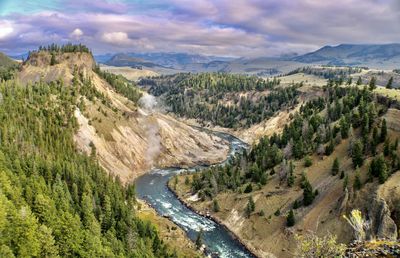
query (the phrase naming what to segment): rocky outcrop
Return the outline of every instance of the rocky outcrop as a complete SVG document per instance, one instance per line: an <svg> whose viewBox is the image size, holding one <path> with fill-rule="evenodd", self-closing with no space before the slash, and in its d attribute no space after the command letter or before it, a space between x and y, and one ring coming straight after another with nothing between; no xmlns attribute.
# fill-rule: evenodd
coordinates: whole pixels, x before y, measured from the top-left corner
<svg viewBox="0 0 400 258"><path fill-rule="evenodd" d="M95 65L95 62L91 54L87 53L62 53L55 55L56 63L51 66L51 53L44 51L32 53L29 58L22 66L18 75L18 79L23 83L28 83L37 82L41 80L47 82L58 80L62 79L66 85L70 84L73 78L73 73L74 69L77 69L86 76L90 75Z"/></svg>
<svg viewBox="0 0 400 258"><path fill-rule="evenodd" d="M386 202L382 197L375 196L372 201L368 211L368 215L370 222L370 237L375 238L383 238L393 240L397 240L397 227L395 223L391 217L391 213L388 206Z"/></svg>
<svg viewBox="0 0 400 258"><path fill-rule="evenodd" d="M40 81L50 82L56 80L63 80L65 87L71 87L75 69L85 78L90 78L93 87L109 102L105 104L97 99L84 96L78 98L85 104L83 109L76 108L75 113L79 128L75 135L75 142L78 149L88 154L95 152L99 162L109 173L119 177L122 182L126 183L143 173L155 167L178 167L193 166L199 164L212 164L221 162L226 158L229 148L224 140L212 134L206 133L178 121L170 116L162 114L156 111L140 109L137 104L119 94L104 80L93 71L95 64L93 57L90 53L58 53L54 56L56 62L51 65L51 53L44 51L34 52L22 66L18 74L18 79L23 83L30 83Z"/></svg>

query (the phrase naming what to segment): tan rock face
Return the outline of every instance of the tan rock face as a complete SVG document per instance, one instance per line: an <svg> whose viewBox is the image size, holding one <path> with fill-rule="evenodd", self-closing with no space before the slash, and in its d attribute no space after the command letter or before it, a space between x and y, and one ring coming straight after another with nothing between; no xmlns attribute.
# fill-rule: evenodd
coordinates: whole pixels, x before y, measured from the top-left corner
<svg viewBox="0 0 400 258"><path fill-rule="evenodd" d="M78 148L87 153L91 152L90 142L94 144L101 165L109 172L119 176L124 183L155 167L166 167L179 166L184 167L193 166L197 164L211 164L223 161L227 155L228 151L228 144L220 138L197 130L180 122L179 122L168 116L156 113L148 116L139 115L130 119L127 125L121 126L117 125L112 132L112 140L108 140L100 135L96 133L96 129L88 123L88 120L78 109L74 112L80 127L75 137Z"/></svg>
<svg viewBox="0 0 400 258"><path fill-rule="evenodd" d="M66 85L71 85L75 67L86 77L90 78L95 88L110 100L110 106L106 106L99 101L89 101L84 96L85 112L76 108L75 113L79 128L74 138L78 149L86 153L90 154L94 145L99 162L109 173L119 176L122 182L126 183L143 173L155 167L170 167L175 166L186 167L198 164L211 164L223 161L227 156L229 149L228 144L220 138L198 130L174 119L170 116L155 112L142 111L137 105L121 95L117 94L112 87L92 70L95 65L92 55L85 53L64 53L56 56L57 65L50 66L51 55L45 51L34 54L22 67L18 75L20 81L26 83L42 80L48 82L55 80L62 79Z"/></svg>
<svg viewBox="0 0 400 258"><path fill-rule="evenodd" d="M61 79L67 84L71 84L70 83L73 77L73 72L75 68L77 68L86 75L90 74L95 65L93 58L90 53L68 53L60 54L56 56L56 60L57 64L50 66L51 54L43 51L42 52L34 53L25 63L22 67L19 73L18 77L22 83L35 82L41 80L48 82Z"/></svg>

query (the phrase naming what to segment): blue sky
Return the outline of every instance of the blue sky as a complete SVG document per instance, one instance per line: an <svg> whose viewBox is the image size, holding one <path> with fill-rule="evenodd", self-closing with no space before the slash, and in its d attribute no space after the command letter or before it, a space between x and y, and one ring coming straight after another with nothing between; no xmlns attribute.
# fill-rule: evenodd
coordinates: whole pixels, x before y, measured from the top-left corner
<svg viewBox="0 0 400 258"><path fill-rule="evenodd" d="M12 54L22 53L39 46L54 43L81 42L88 45L96 54L114 52L186 52L213 55L236 56L277 56L290 53L302 53L314 50L324 45L334 45L342 43L389 43L400 42L400 0L337 0L333 1L311 0L127 0L43 0L0 0L0 51Z"/></svg>

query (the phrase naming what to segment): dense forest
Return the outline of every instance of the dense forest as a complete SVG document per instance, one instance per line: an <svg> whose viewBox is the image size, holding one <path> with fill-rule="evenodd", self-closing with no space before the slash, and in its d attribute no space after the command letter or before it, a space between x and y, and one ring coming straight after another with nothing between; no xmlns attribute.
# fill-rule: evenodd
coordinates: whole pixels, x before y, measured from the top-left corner
<svg viewBox="0 0 400 258"><path fill-rule="evenodd" d="M4 80L9 80L13 78L16 70L18 67L18 63L7 57L7 56L2 53L0 53L0 82Z"/></svg>
<svg viewBox="0 0 400 258"><path fill-rule="evenodd" d="M145 257L175 257L174 251L169 249L160 238L154 225L135 218L135 190L133 185L123 186L118 179L106 173L97 162L95 157L96 149L92 145L92 155L88 156L77 152L72 138L77 128L77 122L73 114L79 101L80 94L94 98L102 97L86 84L77 83L74 87L66 87L60 81L47 84L41 82L34 85L20 85L12 80L0 83L0 236L0 257L7 257Z"/></svg>
<svg viewBox="0 0 400 258"><path fill-rule="evenodd" d="M90 49L86 46L82 44L74 44L70 43L63 45L58 45L53 43L53 44L46 46L39 46L38 51L56 52L63 53L76 53L78 52L91 53Z"/></svg>
<svg viewBox="0 0 400 258"><path fill-rule="evenodd" d="M296 74L299 73L303 73L318 76L327 79L332 79L347 78L351 75L356 73L360 73L362 70L367 68L351 67L303 67L294 70L288 73L288 75Z"/></svg>
<svg viewBox="0 0 400 258"><path fill-rule="evenodd" d="M188 118L194 118L204 123L210 122L215 125L231 128L247 127L260 122L272 116L276 111L293 106L296 102L296 98L300 93L296 90L300 85L293 85L289 87L277 87L280 83L278 79L266 80L254 76L236 75L220 73L204 73L202 74L182 74L171 76L164 76L151 79L142 80L140 84L149 86L149 91L156 96L163 96L167 104L173 112L180 116Z"/></svg>
<svg viewBox="0 0 400 258"><path fill-rule="evenodd" d="M356 86L348 87L338 87L332 80L324 89L324 97L319 97L305 103L284 128L282 133L263 138L249 151L237 156L226 166L218 166L207 169L198 174L194 174L191 184L193 192L198 193L202 199L213 199L220 191L236 191L249 193L260 186L267 184L270 176L278 176L281 183L292 188L295 184L295 178L293 160L304 160L305 167L313 165L309 155L329 156L343 139L350 138L350 149L348 155L352 159L354 170L358 170L361 166L368 166L369 176L369 181L377 180L382 183L394 172L400 169L400 160L398 150L398 141L390 142L387 136L387 128L386 121L380 117L386 112L388 105L384 100L380 104L367 86L362 89ZM303 189L303 200L293 203L293 208L297 208L302 204L306 206L311 204L317 192L308 181L306 173L303 173L301 180L297 181ZM340 172L340 160L336 159L332 166L332 176L338 176L346 181L345 171ZM361 188L362 183L356 171L355 181L353 186L356 190ZM366 157L373 157L371 164L365 164ZM384 150L382 155L378 152L378 148Z"/></svg>
<svg viewBox="0 0 400 258"><path fill-rule="evenodd" d="M112 88L114 88L116 92L124 96L130 100L135 103L137 103L140 98L141 98L142 94L135 84L127 79L121 75L117 75L110 73L106 71L101 71L99 66L96 66L94 70L98 75L110 84Z"/></svg>

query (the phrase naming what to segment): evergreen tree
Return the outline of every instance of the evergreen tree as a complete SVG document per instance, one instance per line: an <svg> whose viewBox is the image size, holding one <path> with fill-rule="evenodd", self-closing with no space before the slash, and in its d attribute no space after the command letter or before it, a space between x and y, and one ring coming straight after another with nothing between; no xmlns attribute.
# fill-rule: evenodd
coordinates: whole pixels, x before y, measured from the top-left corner
<svg viewBox="0 0 400 258"><path fill-rule="evenodd" d="M288 214L287 217L287 221L286 225L289 227L291 227L295 225L295 218L293 210L291 209Z"/></svg>
<svg viewBox="0 0 400 258"><path fill-rule="evenodd" d="M363 163L363 148L361 143L358 139L354 144L352 148L352 156L353 166L354 168L361 167Z"/></svg>
<svg viewBox="0 0 400 258"><path fill-rule="evenodd" d="M387 83L386 88L388 89L392 89L393 83L393 76L391 77L390 78Z"/></svg>
<svg viewBox="0 0 400 258"><path fill-rule="evenodd" d="M304 159L304 165L305 167L309 167L312 166L313 162L312 164L312 159L308 156L307 155Z"/></svg>
<svg viewBox="0 0 400 258"><path fill-rule="evenodd" d="M56 64L56 60L55 55L53 52L51 55L50 65L53 66Z"/></svg>
<svg viewBox="0 0 400 258"><path fill-rule="evenodd" d="M311 185L307 179L306 179L304 183L303 184L303 204L306 206L311 205L315 197L313 189Z"/></svg>
<svg viewBox="0 0 400 258"><path fill-rule="evenodd" d="M219 212L220 211L220 207L218 202L217 199L214 199L213 202L213 211L215 212Z"/></svg>
<svg viewBox="0 0 400 258"><path fill-rule="evenodd" d="M289 166L289 171L287 179L287 183L289 187L293 186L294 184L295 179L294 172L294 166L292 161L290 161Z"/></svg>
<svg viewBox="0 0 400 258"><path fill-rule="evenodd" d="M382 120L381 131L380 138L380 142L384 142L386 140L387 134L387 128L386 119L384 119Z"/></svg>
<svg viewBox="0 0 400 258"><path fill-rule="evenodd" d="M358 87L359 86L362 85L362 81L361 77L358 77L358 79L356 83Z"/></svg>
<svg viewBox="0 0 400 258"><path fill-rule="evenodd" d="M355 173L354 182L353 181L353 186L355 190L360 190L362 185L360 177L360 172L358 168Z"/></svg>
<svg viewBox="0 0 400 258"><path fill-rule="evenodd" d="M348 174L346 173L344 177L343 186L344 191L348 186L348 182L349 178L348 180Z"/></svg>
<svg viewBox="0 0 400 258"><path fill-rule="evenodd" d="M249 218L252 212L254 212L255 208L255 204L252 197L250 195L247 206L246 207L245 213L247 218Z"/></svg>
<svg viewBox="0 0 400 258"><path fill-rule="evenodd" d="M338 174L339 173L340 165L338 158L335 158L335 159L333 163L331 171L334 176Z"/></svg>
<svg viewBox="0 0 400 258"><path fill-rule="evenodd" d="M372 77L369 83L369 89L372 91L376 89L376 78L374 77Z"/></svg>

